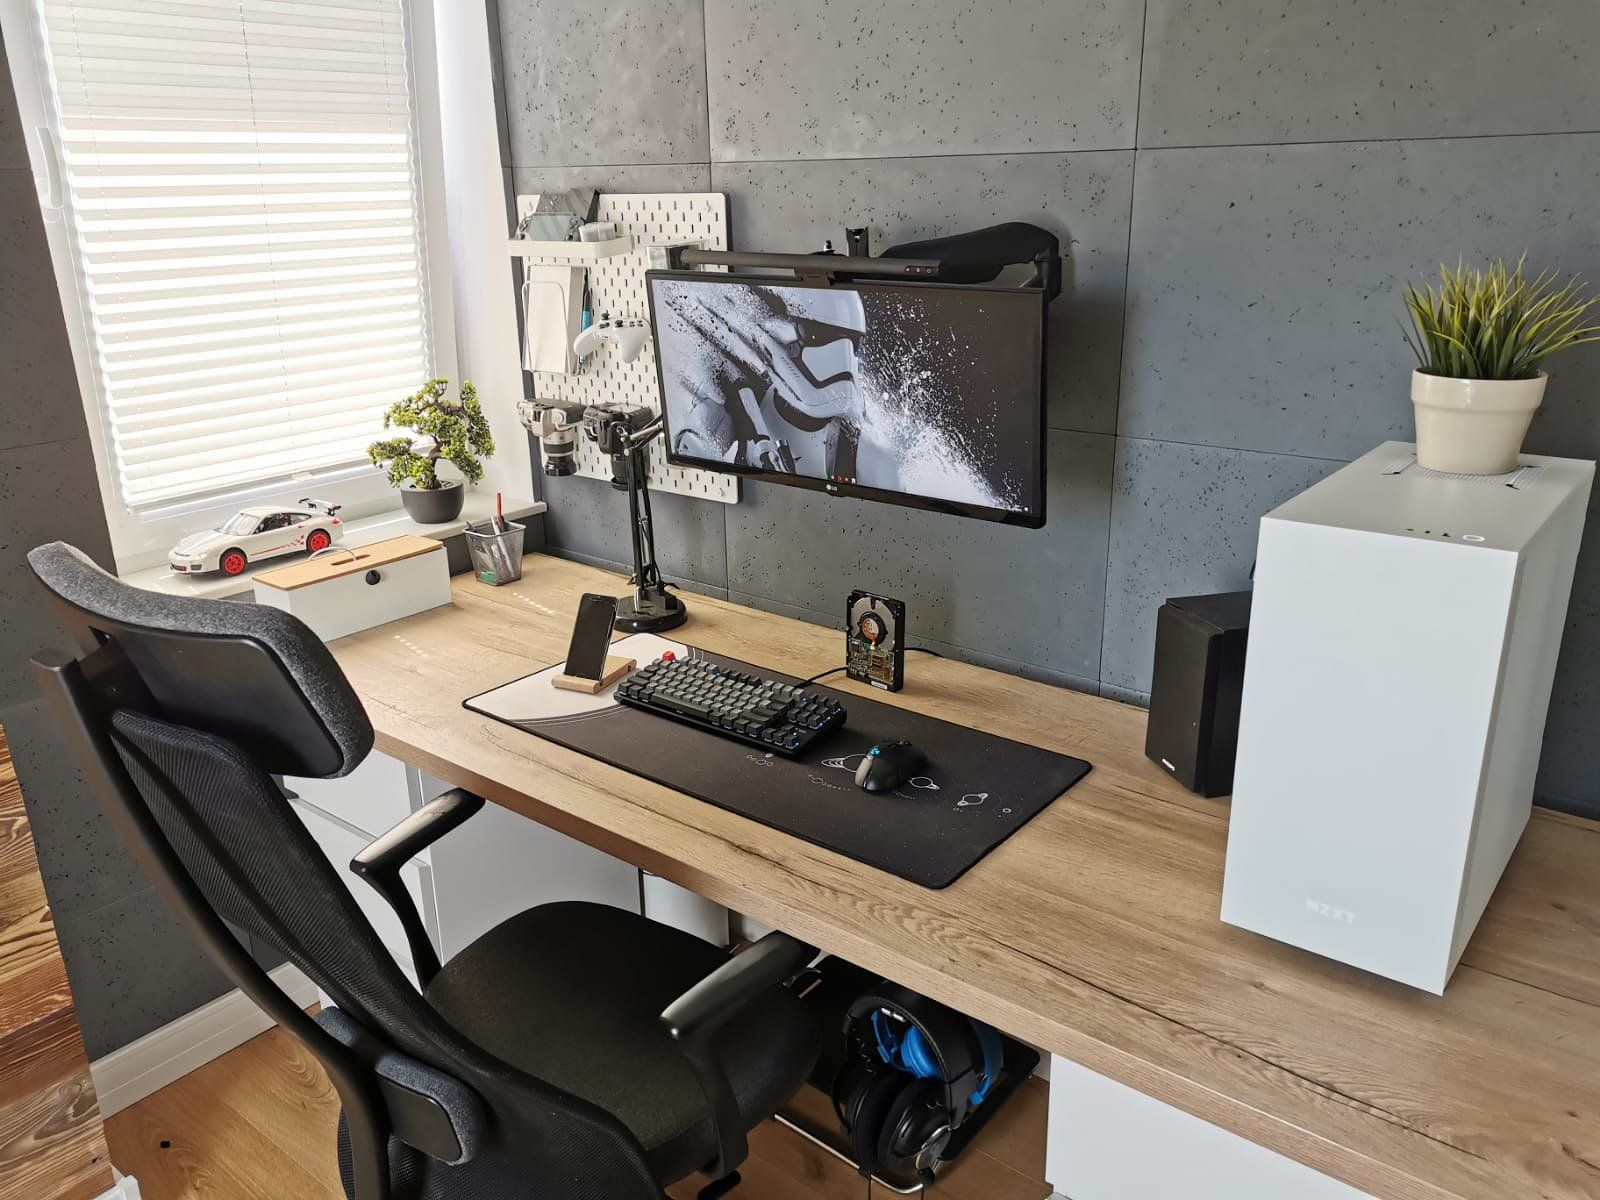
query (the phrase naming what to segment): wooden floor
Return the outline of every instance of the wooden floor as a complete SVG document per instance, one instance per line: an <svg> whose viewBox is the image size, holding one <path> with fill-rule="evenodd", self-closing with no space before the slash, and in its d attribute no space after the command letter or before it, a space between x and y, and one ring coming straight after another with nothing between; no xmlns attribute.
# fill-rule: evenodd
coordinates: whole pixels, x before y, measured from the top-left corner
<svg viewBox="0 0 1600 1200"><path fill-rule="evenodd" d="M274 1028L107 1120L106 1131L113 1163L139 1180L145 1200L344 1200L334 1162L338 1099L319 1066L293 1039ZM1043 1182L1045 1085L1033 1079L926 1195L932 1200L1040 1200L1051 1192ZM745 1181L731 1200L859 1200L867 1194L865 1184L851 1169L787 1129L770 1122L751 1134L751 1156L741 1171ZM675 1200L691 1200L701 1181L687 1181L670 1190ZM806 1111L826 1111L826 1101L812 1093Z"/></svg>

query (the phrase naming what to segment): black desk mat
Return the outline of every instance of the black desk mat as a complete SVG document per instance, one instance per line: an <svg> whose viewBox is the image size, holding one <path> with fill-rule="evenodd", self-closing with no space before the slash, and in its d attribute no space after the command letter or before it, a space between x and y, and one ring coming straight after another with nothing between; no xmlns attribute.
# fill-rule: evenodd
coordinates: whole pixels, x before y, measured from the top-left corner
<svg viewBox="0 0 1600 1200"><path fill-rule="evenodd" d="M818 741L807 753L793 760L654 714L619 705L607 690L595 698L554 688L550 682L561 663L466 700L464 707L929 888L945 888L1090 771L1087 762L818 685L809 686L842 702L848 710L847 726ZM924 773L892 793L870 793L854 785L853 770L871 744L890 738L909 739L929 757ZM796 683L794 678L652 635L634 635L614 643L612 653L635 657L642 666L669 648L687 656Z"/></svg>

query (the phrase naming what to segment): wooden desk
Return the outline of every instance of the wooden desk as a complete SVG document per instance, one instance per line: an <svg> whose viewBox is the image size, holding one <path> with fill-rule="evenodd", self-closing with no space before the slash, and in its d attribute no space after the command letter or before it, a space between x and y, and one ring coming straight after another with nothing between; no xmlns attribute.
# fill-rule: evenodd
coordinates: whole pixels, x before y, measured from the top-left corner
<svg viewBox="0 0 1600 1200"><path fill-rule="evenodd" d="M460 708L463 698L562 658L580 592L626 590L617 575L530 554L521 583L494 590L458 576L454 605L335 642L333 650L371 713L380 749L769 924L864 965L1125 1084L1381 1197L1480 1200L1600 1198L1600 824L1538 810L1444 998L1430 996L1222 924L1218 918L1228 806L1186 794L1142 756L1145 714L1132 707L945 660L914 658L903 693L873 697L1091 760L1093 773L946 891L928 891ZM692 620L672 637L804 677L840 662L839 633L719 601L691 596Z"/></svg>

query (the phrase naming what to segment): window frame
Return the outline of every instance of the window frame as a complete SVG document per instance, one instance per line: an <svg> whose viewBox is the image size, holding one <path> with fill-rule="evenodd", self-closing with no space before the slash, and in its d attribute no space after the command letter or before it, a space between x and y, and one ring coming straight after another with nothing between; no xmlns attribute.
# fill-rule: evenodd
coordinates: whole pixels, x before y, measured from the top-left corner
<svg viewBox="0 0 1600 1200"><path fill-rule="evenodd" d="M0 0L0 20L18 101L18 110L36 183L96 470L98 487L118 571L124 573L164 563L169 550L184 534L211 527L245 506L294 502L308 493L338 503L345 520L399 510L400 498L381 472L366 463L325 469L140 509L127 506L120 493L106 409L95 364L96 353L70 209L67 205L55 105L47 74L43 22L38 0ZM419 217L431 374L456 380L457 345L454 326L435 19L433 0L399 0L407 26L408 75L411 81Z"/></svg>

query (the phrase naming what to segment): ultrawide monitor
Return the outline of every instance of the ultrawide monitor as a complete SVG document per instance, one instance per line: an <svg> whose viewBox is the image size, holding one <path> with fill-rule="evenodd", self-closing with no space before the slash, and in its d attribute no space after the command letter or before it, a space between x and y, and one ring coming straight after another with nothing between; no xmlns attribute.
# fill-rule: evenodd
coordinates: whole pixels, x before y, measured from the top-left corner
<svg viewBox="0 0 1600 1200"><path fill-rule="evenodd" d="M1044 295L1035 289L858 280L829 286L768 277L707 272L651 271L647 280L669 462L821 490L1033 527L1044 524Z"/></svg>

